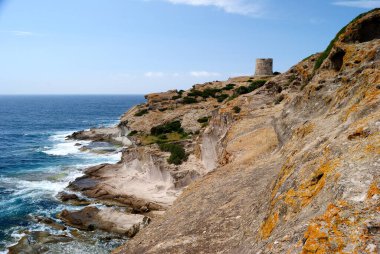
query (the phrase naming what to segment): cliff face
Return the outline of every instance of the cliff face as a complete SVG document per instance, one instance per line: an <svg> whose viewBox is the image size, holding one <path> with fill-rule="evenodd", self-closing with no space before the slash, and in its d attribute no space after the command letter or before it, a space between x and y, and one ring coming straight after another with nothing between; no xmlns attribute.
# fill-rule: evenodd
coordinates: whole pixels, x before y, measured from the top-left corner
<svg viewBox="0 0 380 254"><path fill-rule="evenodd" d="M198 166L187 161L182 167L198 172L199 179L188 186L162 217L155 220L124 246L114 253L358 253L378 253L380 240L380 35L380 10L375 10L358 18L341 31L325 52L311 56L295 66L285 73L271 78L263 87L239 96L232 96L229 101L218 102L214 99L206 99L188 104L183 104L184 97L192 91L181 92L171 91L167 93L150 95L147 104L138 106L125 114L120 125L139 133L133 140L139 144L145 144L148 138L141 133L148 133L151 127L178 119L182 120L182 127L193 134L189 139L181 141ZM233 82L237 87L249 84L252 80L241 78L224 82L210 82L196 89L222 88ZM203 117L211 117L207 127L195 121ZM174 176L177 169L173 169L170 174ZM225 90L228 96L232 95L230 90Z"/></svg>

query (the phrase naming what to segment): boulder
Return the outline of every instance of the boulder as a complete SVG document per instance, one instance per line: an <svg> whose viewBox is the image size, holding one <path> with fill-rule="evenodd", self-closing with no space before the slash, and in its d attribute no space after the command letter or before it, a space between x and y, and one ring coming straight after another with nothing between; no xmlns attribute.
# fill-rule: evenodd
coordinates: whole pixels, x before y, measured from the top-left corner
<svg viewBox="0 0 380 254"><path fill-rule="evenodd" d="M81 198L79 198L76 194L64 192L60 192L59 194L58 192L57 198L64 202L71 203L69 204L76 205L88 205L92 203L88 200Z"/></svg>
<svg viewBox="0 0 380 254"><path fill-rule="evenodd" d="M28 232L28 234L22 237L17 244L8 248L9 254L36 254L45 253L49 251L48 247L45 245L50 243L69 242L74 240L66 235L54 235L44 231L35 231L33 232Z"/></svg>
<svg viewBox="0 0 380 254"><path fill-rule="evenodd" d="M142 215L134 214L129 214L116 210L112 208L106 208L101 210L95 207L87 207L83 209L78 211L72 211L64 210L57 216L68 225L79 229L84 230L92 231L97 229L105 231L124 235L129 237L133 237L139 230L145 226L150 222L150 218Z"/></svg>

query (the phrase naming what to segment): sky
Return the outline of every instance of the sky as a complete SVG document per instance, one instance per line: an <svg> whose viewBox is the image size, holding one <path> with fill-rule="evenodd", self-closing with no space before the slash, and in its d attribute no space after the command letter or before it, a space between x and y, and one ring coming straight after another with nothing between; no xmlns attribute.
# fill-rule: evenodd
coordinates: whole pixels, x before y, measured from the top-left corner
<svg viewBox="0 0 380 254"><path fill-rule="evenodd" d="M361 13L380 6L380 1L353 0L191 0L12 0L0 0L0 94L143 94L168 90L190 88L193 84L216 80L225 80L232 76L253 75L255 58L274 58L274 70L284 72L307 56L324 50L330 41L340 29L355 17Z"/></svg>

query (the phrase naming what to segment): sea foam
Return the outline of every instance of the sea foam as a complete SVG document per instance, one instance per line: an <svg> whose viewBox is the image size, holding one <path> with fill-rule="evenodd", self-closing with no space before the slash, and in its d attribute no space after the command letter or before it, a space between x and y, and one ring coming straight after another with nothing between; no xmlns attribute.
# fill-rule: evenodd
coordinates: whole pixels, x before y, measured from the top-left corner
<svg viewBox="0 0 380 254"><path fill-rule="evenodd" d="M68 140L65 138L73 132L58 132L48 138L53 143L52 147L47 147L46 150L43 150L43 153L50 155L57 156L64 156L81 153L80 152L79 147L75 145L79 142L78 141L72 140ZM90 143L90 141L81 141L82 146Z"/></svg>

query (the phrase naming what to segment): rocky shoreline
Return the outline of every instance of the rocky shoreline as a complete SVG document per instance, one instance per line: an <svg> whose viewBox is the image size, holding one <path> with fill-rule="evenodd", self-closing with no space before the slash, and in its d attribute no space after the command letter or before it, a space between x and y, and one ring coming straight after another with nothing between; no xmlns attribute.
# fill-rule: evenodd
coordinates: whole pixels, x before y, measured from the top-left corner
<svg viewBox="0 0 380 254"><path fill-rule="evenodd" d="M69 136L70 139L112 143L123 147L121 160L115 164L103 164L86 169L83 176L70 183L66 193L60 193L59 197L62 201L81 206L79 210L64 210L57 217L69 227L87 231L106 231L132 239L113 253L336 253L376 253L379 249L379 187L380 101L380 38L378 34L371 35L370 31L374 26L379 29L380 11L375 10L356 19L343 30L324 53L310 56L281 75L264 77L241 77L195 85L187 91L172 91L147 95L145 104L137 105L122 116L118 126L77 132ZM31 248L37 253L43 252L46 242L71 241L65 236L34 232L29 235L32 241L22 238L18 245L10 248L11 253ZM48 219L39 218L40 222L56 227L62 225ZM81 233L70 233L70 239Z"/></svg>

